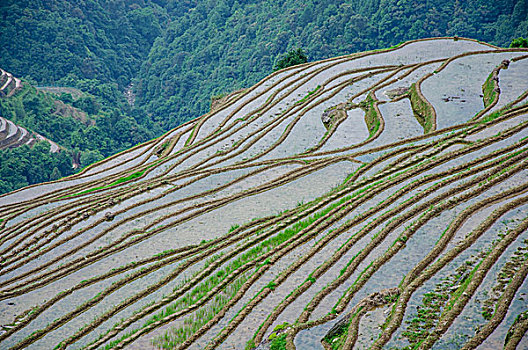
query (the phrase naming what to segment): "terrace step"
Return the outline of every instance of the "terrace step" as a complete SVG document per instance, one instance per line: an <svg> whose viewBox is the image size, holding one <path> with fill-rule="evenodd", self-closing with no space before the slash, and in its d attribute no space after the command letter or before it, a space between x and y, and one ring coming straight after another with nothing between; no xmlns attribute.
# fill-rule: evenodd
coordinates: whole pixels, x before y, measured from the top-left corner
<svg viewBox="0 0 528 350"><path fill-rule="evenodd" d="M7 128L7 122L4 118L0 117L0 139L2 139L6 137L8 131Z"/></svg>
<svg viewBox="0 0 528 350"><path fill-rule="evenodd" d="M34 137L30 137L28 141L24 144L27 145L30 147L32 147L36 142L35 138Z"/></svg>
<svg viewBox="0 0 528 350"><path fill-rule="evenodd" d="M0 91L5 91L11 83L13 80L13 76L9 73L7 73L7 79L5 83L0 87Z"/></svg>
<svg viewBox="0 0 528 350"><path fill-rule="evenodd" d="M13 86L11 90L7 95L7 97L11 97L12 96L21 88L22 84L21 80L18 78L14 77L14 88ZM13 85L12 83L11 85Z"/></svg>
<svg viewBox="0 0 528 350"><path fill-rule="evenodd" d="M20 132L21 130L20 136L15 144L14 144L9 147L13 148L21 146L27 143L31 138L31 134L25 128L19 127Z"/></svg>
<svg viewBox="0 0 528 350"><path fill-rule="evenodd" d="M14 95L17 91L21 89L22 85L22 81L19 78L15 77L10 73L0 68L0 96L10 97Z"/></svg>
<svg viewBox="0 0 528 350"><path fill-rule="evenodd" d="M61 149L61 148L58 144L47 138L37 133L35 133L35 142L44 141L46 141L51 144L50 153L55 153L60 151Z"/></svg>
<svg viewBox="0 0 528 350"><path fill-rule="evenodd" d="M16 143L19 138L20 138L21 132L20 128L12 122L9 120L7 120L8 127L9 129L7 137L0 141L0 149L2 149L7 148Z"/></svg>
<svg viewBox="0 0 528 350"><path fill-rule="evenodd" d="M59 152L61 148L58 144L37 133L31 132L26 129L15 124L11 121L0 116L0 149L13 148L18 147L24 145L33 146L36 142L41 141L47 141L50 145L50 152L53 153Z"/></svg>
<svg viewBox="0 0 528 350"><path fill-rule="evenodd" d="M7 80L7 73L2 69L0 69L0 86L3 86Z"/></svg>

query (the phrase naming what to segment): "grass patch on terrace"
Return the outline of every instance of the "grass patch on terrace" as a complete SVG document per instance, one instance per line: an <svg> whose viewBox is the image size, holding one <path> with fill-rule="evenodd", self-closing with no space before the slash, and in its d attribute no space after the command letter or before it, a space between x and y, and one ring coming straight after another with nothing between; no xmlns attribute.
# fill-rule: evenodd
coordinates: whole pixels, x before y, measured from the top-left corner
<svg viewBox="0 0 528 350"><path fill-rule="evenodd" d="M424 130L425 135L433 130L433 119L434 113L431 107L420 95L417 88L416 83L413 83L409 90L409 97L411 104L412 109L415 117Z"/></svg>
<svg viewBox="0 0 528 350"><path fill-rule="evenodd" d="M127 176L118 179L109 185L101 186L82 191L78 193L68 195L60 197L59 199L63 199L72 197L89 193L99 190L108 188L134 179L140 177L145 173L146 169L145 170L133 173Z"/></svg>
<svg viewBox="0 0 528 350"><path fill-rule="evenodd" d="M282 334L282 335L276 337L272 339L270 346L270 350L286 350L286 334Z"/></svg>
<svg viewBox="0 0 528 350"><path fill-rule="evenodd" d="M199 123L197 123L191 130L191 132L189 136L185 142L184 147L185 147L189 146L192 139L193 139L194 135L196 132L197 126L198 128Z"/></svg>
<svg viewBox="0 0 528 350"><path fill-rule="evenodd" d="M137 178L142 176L145 172L145 170L137 172L136 172L129 175L125 177L122 177L118 179L109 185L107 186L112 186L129 181Z"/></svg>
<svg viewBox="0 0 528 350"><path fill-rule="evenodd" d="M469 285L474 275L478 269L482 262L481 260L471 271L468 276L464 278L462 282L455 292L452 294L451 298L448 302L441 317L451 310L462 295L465 291Z"/></svg>
<svg viewBox="0 0 528 350"><path fill-rule="evenodd" d="M59 199L64 199L93 192L99 190L104 189L123 183L140 177L143 176L146 171L159 163L159 161L155 161L150 165L146 168L140 171L135 172L126 176L119 178L110 184L93 188L79 192L80 193L71 194L60 197Z"/></svg>
<svg viewBox="0 0 528 350"><path fill-rule="evenodd" d="M309 93L300 100L296 102L296 105L302 104L307 101L310 97L311 96L317 92L321 87L322 86L318 85L317 86L314 90L310 91Z"/></svg>
<svg viewBox="0 0 528 350"><path fill-rule="evenodd" d="M365 111L365 122L369 131L369 138L372 138L378 131L380 127L381 123L381 118L377 111L374 104L377 102L370 93L364 101L360 102L359 107Z"/></svg>
<svg viewBox="0 0 528 350"><path fill-rule="evenodd" d="M486 123L494 120L501 116L503 114L499 111L496 111L492 113L487 115L483 118L480 120L479 124L484 124Z"/></svg>
<svg viewBox="0 0 528 350"><path fill-rule="evenodd" d="M483 97L484 106L487 107L492 104L496 97L497 93L495 90L495 86L493 78L493 71L487 78L484 84L482 85Z"/></svg>

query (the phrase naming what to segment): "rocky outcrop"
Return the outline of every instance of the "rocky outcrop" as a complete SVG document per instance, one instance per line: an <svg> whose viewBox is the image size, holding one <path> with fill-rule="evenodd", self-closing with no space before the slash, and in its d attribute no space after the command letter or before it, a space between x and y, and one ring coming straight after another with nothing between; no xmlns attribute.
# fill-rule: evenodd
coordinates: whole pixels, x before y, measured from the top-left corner
<svg viewBox="0 0 528 350"><path fill-rule="evenodd" d="M395 287L396 288L385 289L381 291L372 293L367 297L363 299L346 315L340 320L330 329L322 340L325 341L333 338L341 334L348 328L350 321L360 313L365 313L375 308L386 304L391 301L400 294L399 288Z"/></svg>
<svg viewBox="0 0 528 350"><path fill-rule="evenodd" d="M397 88L385 91L384 92L385 95L392 100L392 99L405 95L409 93L409 87L397 87Z"/></svg>
<svg viewBox="0 0 528 350"><path fill-rule="evenodd" d="M324 111L321 117L321 120L326 129L329 130L333 128L333 127L337 125L347 117L344 103L338 105Z"/></svg>

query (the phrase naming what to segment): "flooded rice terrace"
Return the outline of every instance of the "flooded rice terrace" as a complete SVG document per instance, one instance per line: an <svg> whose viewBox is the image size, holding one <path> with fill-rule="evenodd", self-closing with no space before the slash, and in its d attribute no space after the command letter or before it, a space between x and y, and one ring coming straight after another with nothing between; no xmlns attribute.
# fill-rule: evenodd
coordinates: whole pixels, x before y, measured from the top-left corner
<svg viewBox="0 0 528 350"><path fill-rule="evenodd" d="M0 349L498 349L520 349L528 347L528 281L528 110L527 99L528 49L503 49L462 37L410 41L390 49L365 52L287 68L225 98L209 112L155 139L102 161L73 176L0 196Z"/></svg>

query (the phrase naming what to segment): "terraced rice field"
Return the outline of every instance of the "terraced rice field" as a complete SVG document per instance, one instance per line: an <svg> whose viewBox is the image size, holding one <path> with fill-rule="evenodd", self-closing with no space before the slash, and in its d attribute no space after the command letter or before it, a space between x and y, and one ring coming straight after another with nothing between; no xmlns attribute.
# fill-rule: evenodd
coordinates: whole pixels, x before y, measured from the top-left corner
<svg viewBox="0 0 528 350"><path fill-rule="evenodd" d="M16 77L14 77L11 73L7 72L0 68L0 97L6 96L9 97L16 93L22 87L22 83L20 79Z"/></svg>
<svg viewBox="0 0 528 350"><path fill-rule="evenodd" d="M54 142L35 132L31 132L7 119L0 117L0 150L2 149L19 147L25 145L31 146L40 141L45 141L50 143L50 152L54 153L60 151L60 146Z"/></svg>
<svg viewBox="0 0 528 350"><path fill-rule="evenodd" d="M0 116L0 150L8 148L13 148L25 145L31 146L39 141L46 141L50 143L50 151L53 153L60 151L60 147L54 142L35 132L30 132L22 126L17 125L11 121ZM22 88L22 84L21 80L10 73L0 69L0 98L9 98Z"/></svg>
<svg viewBox="0 0 528 350"><path fill-rule="evenodd" d="M528 348L528 310L526 301L528 290L528 104L528 50L502 49L467 39L441 38L404 43L392 49L354 54L277 71L254 86L224 99L213 111L176 128L161 137L104 160L74 176L59 181L26 188L0 197L0 316L2 349L270 349L395 349L467 349Z"/></svg>

